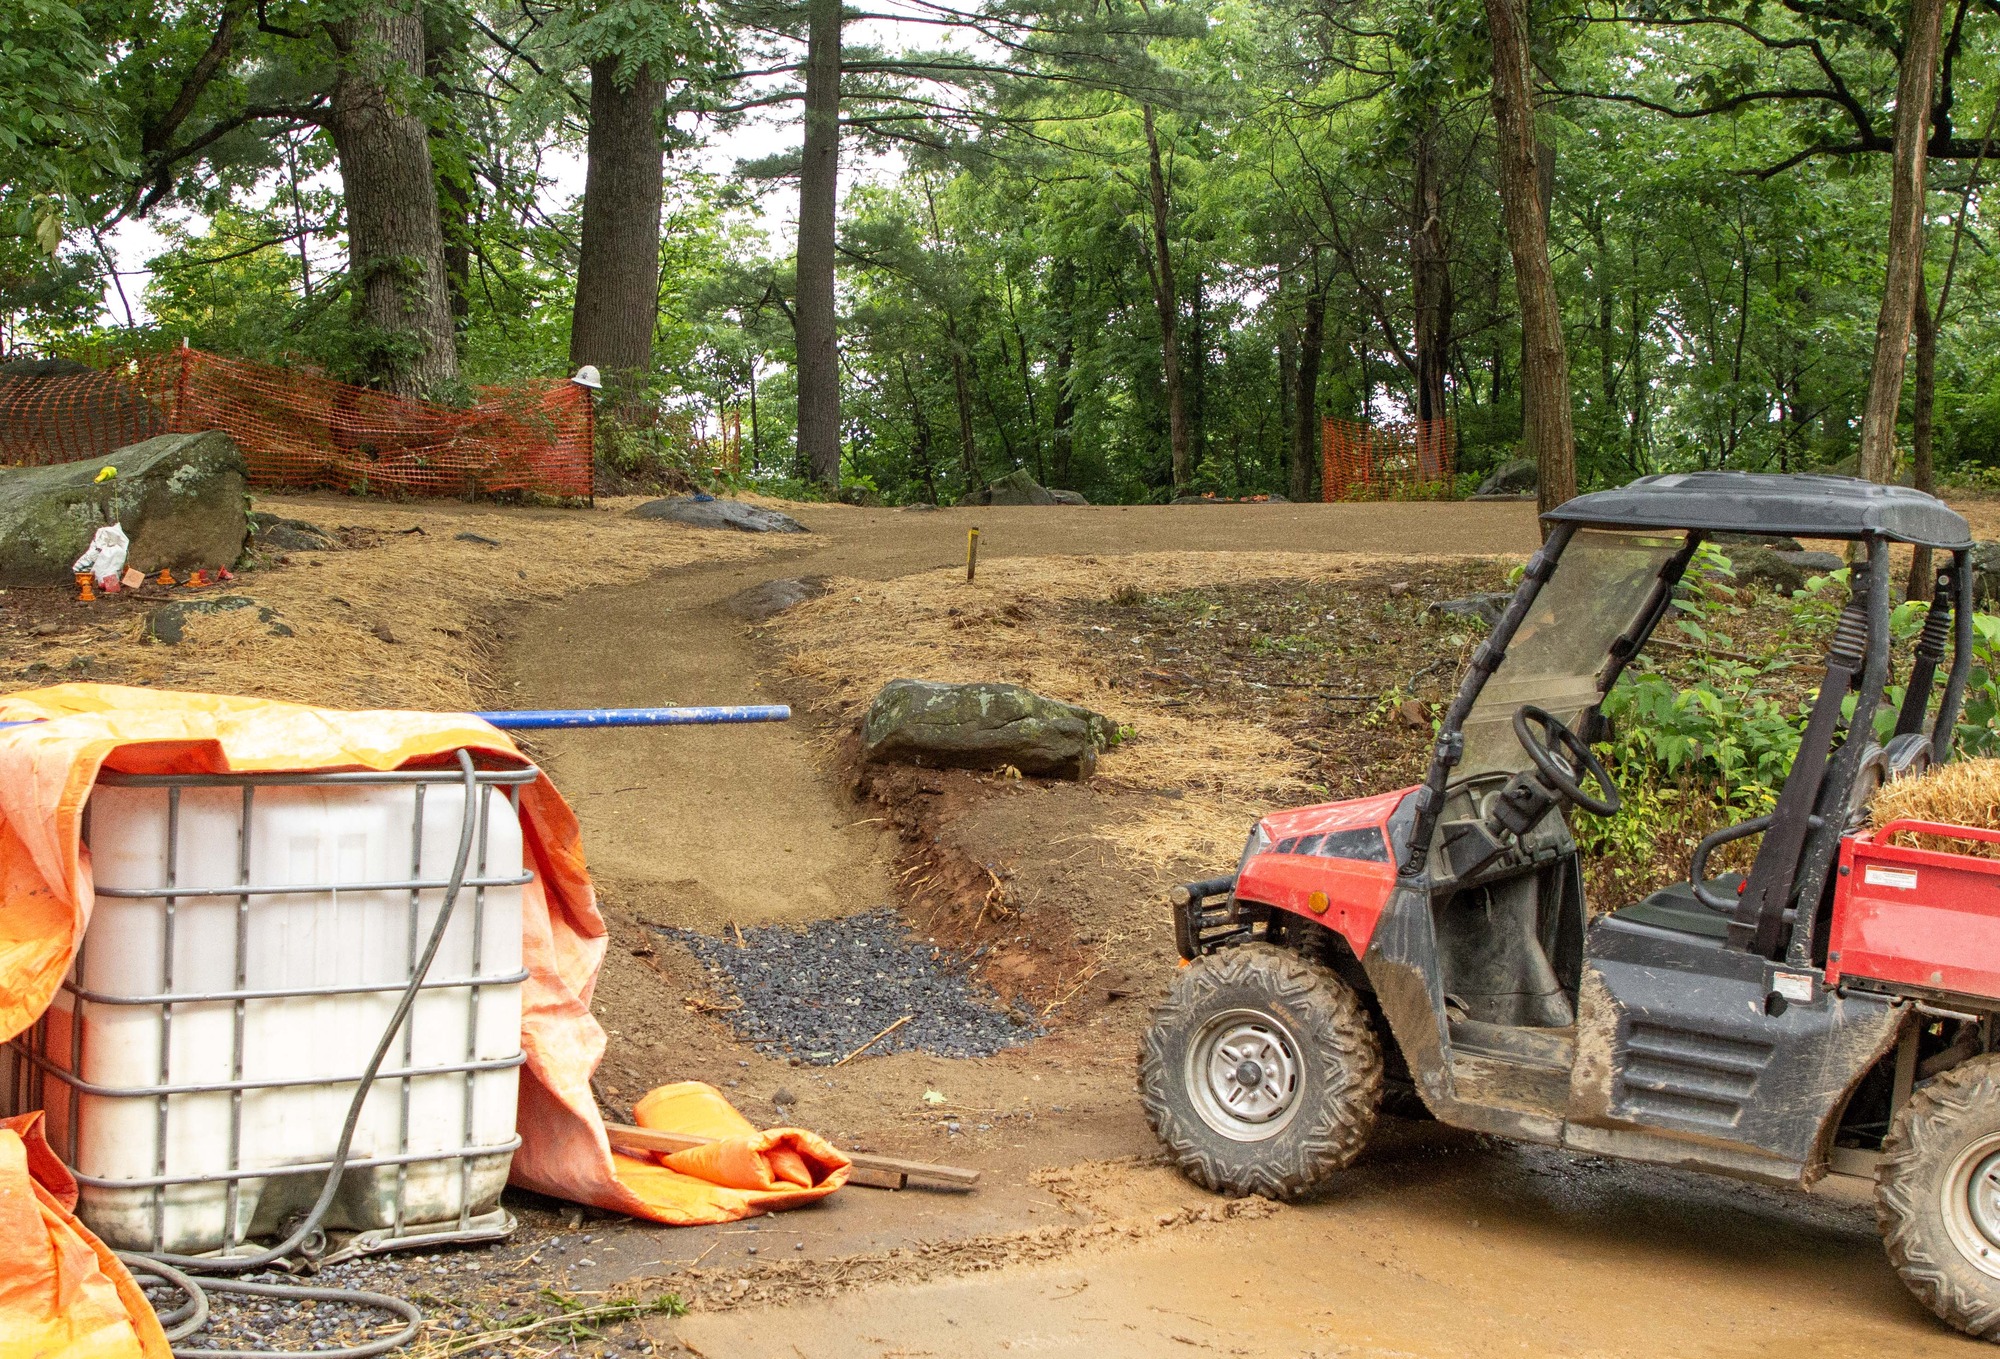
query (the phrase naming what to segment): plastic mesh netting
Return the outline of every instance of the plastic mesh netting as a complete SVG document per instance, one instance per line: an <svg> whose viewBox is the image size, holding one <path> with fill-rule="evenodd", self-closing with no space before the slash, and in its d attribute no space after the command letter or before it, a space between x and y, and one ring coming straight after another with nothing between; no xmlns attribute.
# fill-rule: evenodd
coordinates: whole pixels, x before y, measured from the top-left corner
<svg viewBox="0 0 2000 1359"><path fill-rule="evenodd" d="M528 492L569 499L592 495L592 414L589 392L566 380L479 390L475 404L462 408L409 400L303 373L182 348L132 359L111 372L16 377L0 372L0 462L38 464L94 457L153 434L217 429L228 433L245 456L253 486L415 495Z"/></svg>
<svg viewBox="0 0 2000 1359"><path fill-rule="evenodd" d="M0 369L0 464L41 465L99 457L118 447L168 432L163 415L128 380L63 360L16 361Z"/></svg>
<svg viewBox="0 0 2000 1359"><path fill-rule="evenodd" d="M1449 418L1370 425L1329 418L1323 421L1323 501L1449 498L1454 492L1456 432Z"/></svg>

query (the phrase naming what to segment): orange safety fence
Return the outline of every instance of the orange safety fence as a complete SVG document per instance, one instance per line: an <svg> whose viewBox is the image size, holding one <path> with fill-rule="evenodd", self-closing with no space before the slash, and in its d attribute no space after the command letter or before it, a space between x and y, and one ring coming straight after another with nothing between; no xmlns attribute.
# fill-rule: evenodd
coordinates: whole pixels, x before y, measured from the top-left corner
<svg viewBox="0 0 2000 1359"><path fill-rule="evenodd" d="M1450 498L1454 490L1456 440L1453 422L1449 417L1374 425L1330 418L1323 420L1323 501Z"/></svg>
<svg viewBox="0 0 2000 1359"><path fill-rule="evenodd" d="M563 380L478 389L476 402L464 408L404 398L291 369L223 357L184 347L130 359L112 372L85 372L76 364L10 365L0 372L0 463L35 465L99 457L117 447L160 433L223 430L243 452L253 485L269 488L321 488L382 494L437 495L525 491L561 498L589 497L593 490L593 411L588 390ZM61 368L61 375L36 375L33 368Z"/></svg>

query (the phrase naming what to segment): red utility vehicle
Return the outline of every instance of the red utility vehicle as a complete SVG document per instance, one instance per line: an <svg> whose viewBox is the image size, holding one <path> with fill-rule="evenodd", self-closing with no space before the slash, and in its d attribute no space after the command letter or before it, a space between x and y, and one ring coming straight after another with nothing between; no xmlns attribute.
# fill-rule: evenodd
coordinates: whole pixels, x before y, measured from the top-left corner
<svg viewBox="0 0 2000 1359"><path fill-rule="evenodd" d="M1370 798L1274 813L1256 824L1235 875L1177 887L1172 897L1183 968L1142 1041L1140 1086L1149 1121L1188 1175L1211 1190L1288 1198L1314 1192L1357 1157L1370 1135L1386 1083L1408 1087L1441 1122L1503 1137L1798 1186L1833 1172L1873 1177L1889 1258L1910 1288L1942 1318L1975 1335L2000 1339L2000 945L2000 861L1898 846L1862 828L1876 787L1948 756L1972 658L1970 537L1964 519L1930 495L1826 476L1702 473L1655 477L1574 499L1546 515L1551 532L1448 707L1424 784ZM1710 835L1695 853L1691 879L1592 921L1566 809L1612 815L1620 795L1590 746L1608 733L1601 702L1662 621L1700 541L1714 533L1854 540L1863 552L1792 767L1772 813ZM1946 555L1887 743L1872 739L1890 677L1890 544L1925 545ZM1718 845L1762 834L1750 873L1705 877ZM1989 829L1910 826L1965 840L2000 842Z"/></svg>

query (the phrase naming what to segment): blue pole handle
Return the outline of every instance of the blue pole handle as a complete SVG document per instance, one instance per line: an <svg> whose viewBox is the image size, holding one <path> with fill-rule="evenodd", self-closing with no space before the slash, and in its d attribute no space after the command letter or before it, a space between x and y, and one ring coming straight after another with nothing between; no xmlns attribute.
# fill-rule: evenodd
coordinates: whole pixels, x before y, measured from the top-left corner
<svg viewBox="0 0 2000 1359"><path fill-rule="evenodd" d="M785 721L793 715L788 705L746 705L603 709L493 711L472 713L496 728L507 730L533 730L571 728L706 725ZM0 729L29 725L41 719L0 722Z"/></svg>
<svg viewBox="0 0 2000 1359"><path fill-rule="evenodd" d="M784 721L790 719L791 711L787 705L751 705L605 709L495 711L472 714L504 730L534 730L564 728L705 725Z"/></svg>

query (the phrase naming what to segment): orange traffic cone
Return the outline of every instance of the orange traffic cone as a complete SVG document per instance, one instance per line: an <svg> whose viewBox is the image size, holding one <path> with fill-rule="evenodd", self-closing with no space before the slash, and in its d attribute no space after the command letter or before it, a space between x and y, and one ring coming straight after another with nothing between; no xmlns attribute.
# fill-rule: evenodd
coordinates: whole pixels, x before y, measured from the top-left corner
<svg viewBox="0 0 2000 1359"><path fill-rule="evenodd" d="M190 574L184 584L185 588L192 589L203 588L210 584L203 570L196 570Z"/></svg>
<svg viewBox="0 0 2000 1359"><path fill-rule="evenodd" d="M75 579L79 589L79 601L94 601L96 596L92 586L90 573L84 572L75 574Z"/></svg>
<svg viewBox="0 0 2000 1359"><path fill-rule="evenodd" d="M164 586L172 586L177 583L170 569L163 568L160 573L158 579L158 583Z"/></svg>

